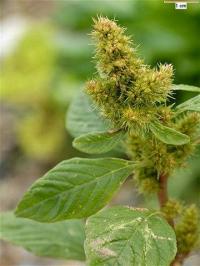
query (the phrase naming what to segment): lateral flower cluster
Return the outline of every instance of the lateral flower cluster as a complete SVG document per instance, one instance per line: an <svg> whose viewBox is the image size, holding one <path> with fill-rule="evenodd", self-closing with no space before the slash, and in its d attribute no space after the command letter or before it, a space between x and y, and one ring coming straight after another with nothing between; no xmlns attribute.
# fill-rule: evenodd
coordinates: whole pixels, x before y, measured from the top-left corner
<svg viewBox="0 0 200 266"><path fill-rule="evenodd" d="M186 144L178 146L168 145L160 141L155 138L150 138L146 139L140 136L134 135L136 134L131 134L127 137L126 144L129 156L134 160L140 161L142 166L135 170L135 179L138 186L140 192L145 194L154 193L159 190L159 176L162 172L162 174L170 175L176 168L180 167L184 167L189 156L191 156L195 151L198 144L199 138L199 131L200 117L199 113L195 112L189 112L176 119L175 119L173 124L176 129L190 137L190 142Z"/></svg>
<svg viewBox="0 0 200 266"><path fill-rule="evenodd" d="M167 220L172 219L174 219L175 223L174 224L174 229L176 233L177 241L178 252L179 256L185 257L186 256L193 250L198 248L199 242L199 232L200 234L199 219L200 219L199 214L198 208L193 204L189 205L185 205L178 201L170 198L162 208L161 210L164 216Z"/></svg>
<svg viewBox="0 0 200 266"><path fill-rule="evenodd" d="M98 74L94 79L88 82L87 87L87 92L99 107L103 115L111 120L116 127L135 132L142 133L148 130L149 123L156 120L162 119L161 114L161 109L157 103L166 103L167 99L171 93L171 88L173 73L172 65L160 65L156 68L151 69L149 66L145 65L141 59L137 56L136 48L134 47L130 38L124 34L125 29L118 26L115 22L101 17L94 21L94 30L92 33L92 37L95 43L96 48L95 59L97 63L96 66Z"/></svg>

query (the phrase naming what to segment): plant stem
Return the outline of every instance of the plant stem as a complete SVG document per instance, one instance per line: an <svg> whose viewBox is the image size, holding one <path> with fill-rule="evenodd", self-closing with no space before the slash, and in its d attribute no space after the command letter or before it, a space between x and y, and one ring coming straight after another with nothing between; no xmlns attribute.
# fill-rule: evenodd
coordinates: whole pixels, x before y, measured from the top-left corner
<svg viewBox="0 0 200 266"><path fill-rule="evenodd" d="M168 195L168 175L166 174L162 174L159 176L159 180L160 188L158 194L158 198L160 206L160 208L164 207L164 206L167 202L169 198ZM181 266L184 260L187 256L185 253L185 255L181 254L177 254L174 260L171 264L170 266ZM168 223L174 228L174 223L173 219L167 219Z"/></svg>
<svg viewBox="0 0 200 266"><path fill-rule="evenodd" d="M168 200L169 199L168 194L168 175L166 174L161 174L159 177L159 181L160 187L158 193L158 198L160 206L160 208L164 207ZM171 264L170 266L181 266L182 264L182 260L181 263L178 255L177 255L174 260ZM174 223L173 219L167 219L167 221L174 229Z"/></svg>
<svg viewBox="0 0 200 266"><path fill-rule="evenodd" d="M159 199L160 208L165 207L163 206L167 203L168 199L168 175L166 174L161 174L159 177L160 188L158 194L158 201ZM170 225L174 228L174 223L173 219L169 219L167 220Z"/></svg>
<svg viewBox="0 0 200 266"><path fill-rule="evenodd" d="M188 254L177 254L174 260L171 264L170 266L181 266L182 265L184 260L185 260L186 257L187 259Z"/></svg>

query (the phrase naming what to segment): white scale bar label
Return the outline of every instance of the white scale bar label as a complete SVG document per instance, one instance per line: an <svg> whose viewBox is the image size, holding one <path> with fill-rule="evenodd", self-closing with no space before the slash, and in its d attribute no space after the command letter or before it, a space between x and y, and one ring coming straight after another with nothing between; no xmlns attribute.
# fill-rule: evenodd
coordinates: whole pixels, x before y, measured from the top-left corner
<svg viewBox="0 0 200 266"><path fill-rule="evenodd" d="M187 2L178 2L176 3L175 4L175 9L187 9Z"/></svg>

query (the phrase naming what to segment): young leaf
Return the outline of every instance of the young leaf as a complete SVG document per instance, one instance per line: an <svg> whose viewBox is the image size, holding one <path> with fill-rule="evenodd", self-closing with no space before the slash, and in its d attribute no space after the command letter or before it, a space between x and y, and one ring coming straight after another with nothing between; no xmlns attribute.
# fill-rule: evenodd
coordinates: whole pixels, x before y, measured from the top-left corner
<svg viewBox="0 0 200 266"><path fill-rule="evenodd" d="M85 258L84 250L83 246L85 237L84 228L84 224L79 220L73 220L60 222L53 224L45 224L34 221L28 219L20 218L15 217L13 213L8 212L6 213L1 213L0 216L1 223L0 232L0 239L8 241L16 245L22 246L22 247L38 256L45 256L62 259L79 260L84 260Z"/></svg>
<svg viewBox="0 0 200 266"><path fill-rule="evenodd" d="M155 122L150 125L150 129L155 136L157 138L163 142L167 144L178 145L182 145L187 143L191 141L190 140L189 136L175 130L175 129L167 127L157 122Z"/></svg>
<svg viewBox="0 0 200 266"><path fill-rule="evenodd" d="M149 266L169 266L176 254L176 239L174 231L165 220L152 211L145 209L137 209L126 207L115 207L103 210L88 219L86 225L86 234L85 249L88 265L100 265L105 266L116 265L125 266L129 265L134 266L142 265Z"/></svg>
<svg viewBox="0 0 200 266"><path fill-rule="evenodd" d="M55 222L61 220L67 219L88 217L104 207L127 177L132 173L134 166L133 162L120 159L105 158L103 159L92 159L74 158L62 162L33 184L31 188L26 193L16 209L16 215L21 217L28 218L42 222Z"/></svg>
<svg viewBox="0 0 200 266"><path fill-rule="evenodd" d="M68 130L72 136L76 137L92 132L97 132L106 131L110 129L108 122L103 120L99 114L97 110L91 100L87 95L82 92L74 98L68 110L66 120L66 126Z"/></svg>
<svg viewBox="0 0 200 266"><path fill-rule="evenodd" d="M200 94L200 88L195 86L181 84L177 85L174 84L172 87L172 90L180 90L192 92L199 92Z"/></svg>
<svg viewBox="0 0 200 266"><path fill-rule="evenodd" d="M99 132L89 133L81 136L73 140L73 147L83 152L90 154L98 154L105 153L113 149L120 141L124 135L124 132L119 131L111 133L107 132Z"/></svg>
<svg viewBox="0 0 200 266"><path fill-rule="evenodd" d="M178 110L178 112L189 111L195 111L200 112L200 95L198 95L182 103L175 108Z"/></svg>

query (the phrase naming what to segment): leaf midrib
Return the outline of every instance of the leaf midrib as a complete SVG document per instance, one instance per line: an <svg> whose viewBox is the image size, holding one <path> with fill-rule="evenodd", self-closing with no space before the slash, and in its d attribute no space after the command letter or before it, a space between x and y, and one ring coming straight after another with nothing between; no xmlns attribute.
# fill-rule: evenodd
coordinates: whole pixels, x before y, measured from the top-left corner
<svg viewBox="0 0 200 266"><path fill-rule="evenodd" d="M127 166L112 171L103 175L99 176L96 178L92 180L91 180L88 182L73 187L68 190L63 191L47 198L28 208L23 209L23 211L19 211L19 212L17 211L18 214L22 214L28 210L29 210L35 207L36 206L38 206L52 198L57 197L59 194L59 196L63 194L68 193L71 191L72 191L76 188L84 187L85 186L91 183L96 182L96 184L98 180L102 178L102 179L106 177L108 175L113 175L114 173L130 167L131 167L131 165L127 165Z"/></svg>

